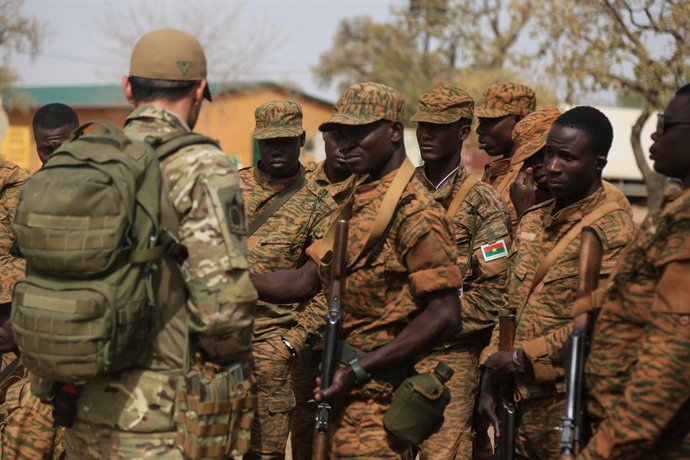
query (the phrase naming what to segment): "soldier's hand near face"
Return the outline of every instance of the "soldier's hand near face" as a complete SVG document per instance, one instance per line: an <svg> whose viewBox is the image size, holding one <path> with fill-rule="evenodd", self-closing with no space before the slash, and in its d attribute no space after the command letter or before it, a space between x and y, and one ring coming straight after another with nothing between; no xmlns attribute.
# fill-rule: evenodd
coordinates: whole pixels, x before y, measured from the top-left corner
<svg viewBox="0 0 690 460"><path fill-rule="evenodd" d="M536 186L533 177L533 167L529 167L518 172L516 179L510 187L510 198L517 213L519 219L525 211L535 204L536 198Z"/></svg>

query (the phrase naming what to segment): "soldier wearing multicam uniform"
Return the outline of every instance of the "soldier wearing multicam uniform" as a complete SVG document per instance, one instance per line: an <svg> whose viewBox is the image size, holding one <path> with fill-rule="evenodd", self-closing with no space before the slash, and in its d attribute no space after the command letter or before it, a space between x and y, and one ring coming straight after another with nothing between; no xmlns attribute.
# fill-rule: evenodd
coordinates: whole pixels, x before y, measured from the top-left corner
<svg viewBox="0 0 690 460"><path fill-rule="evenodd" d="M589 412L598 429L578 459L690 459L690 312L688 280L690 276L690 156L687 151L687 140L690 135L690 84L678 91L659 120L650 151L655 171L682 180L682 190L667 196L659 213L647 217L615 269L603 297L603 306L596 321L591 348L586 365L586 387L589 393Z"/></svg>
<svg viewBox="0 0 690 460"><path fill-rule="evenodd" d="M352 202L347 255L349 274L342 302L343 330L348 345L367 354L337 369L331 387L317 392L317 400L322 397L344 402L334 421L331 449L332 458L401 458L407 449L383 429L383 416L390 404L394 388L391 382L394 368L405 369L435 345L459 333L460 313L457 291L462 282L459 268L455 264L455 248L451 239L450 222L443 216L443 209L413 174L414 168L405 157L402 120L406 103L398 91L378 83L353 84L340 98L330 119L319 127L323 131L335 130L346 161L356 175L368 174L366 180L356 188ZM307 250L313 258L302 269L265 274L252 278L261 297L283 296L294 298L308 296L315 286L326 285L329 279L328 267L315 262L329 257L328 248L317 242ZM367 241L384 197L393 184L401 183L399 199L387 231L368 249ZM277 289L276 284L288 289Z"/></svg>
<svg viewBox="0 0 690 460"><path fill-rule="evenodd" d="M439 361L446 362L454 371L452 378L446 382L451 394L451 401L444 414L444 424L440 431L424 442L421 447L420 458L439 459L470 459L472 455L472 419L479 383L478 361L495 321L496 315L505 303L505 277L508 264L507 249L510 244L510 219L504 200L491 186L471 178L462 166L460 154L464 140L469 136L474 103L471 97L462 89L446 86L441 86L428 91L418 98L419 107L411 120L417 122L417 137L424 165L416 169L416 176L446 209L459 198L452 219L456 249L456 262L463 274L463 289L460 299L463 322L462 333L438 347L415 367L420 372L431 372ZM492 245L504 249L493 257L483 250Z"/></svg>
<svg viewBox="0 0 690 460"><path fill-rule="evenodd" d="M522 164L514 164L511 159L514 152L514 145L512 137L513 129L520 120L530 113L535 110L536 102L534 91L526 85L512 83L502 83L489 86L484 92L474 113L479 119L477 134L479 138L479 148L485 150L488 155L498 158L487 165L482 180L495 187L508 203L513 225L517 225L517 214L510 200L509 189L521 168Z"/></svg>
<svg viewBox="0 0 690 460"><path fill-rule="evenodd" d="M611 125L602 113L590 107L578 107L563 114L555 121L546 141L544 165L550 190L555 197L528 210L522 218L515 235L508 276L508 295L510 307L517 308L517 326L515 336L515 352L497 352L498 330L494 330L491 343L482 356L484 371L480 400L480 412L496 423L491 387L514 375L521 400L518 404L518 426L516 444L516 458L532 458L547 459L560 458L559 434L555 429L562 417L564 406L564 372L560 359L563 344L572 328L572 305L576 295L579 247L579 227L588 221L603 243L602 277L608 275L632 236L633 226L631 216L601 184L601 174L613 136ZM571 241L546 268L541 264L561 240Z"/></svg>
<svg viewBox="0 0 690 460"><path fill-rule="evenodd" d="M331 210L324 200L328 192L305 178L305 171L299 160L300 150L305 140L305 133L302 127L302 110L298 104L288 101L270 101L255 110L256 125L253 136L258 141L261 158L257 166L240 171L243 187L250 230L256 230L249 237L249 262L252 272L260 273L298 267L306 261L305 250L315 238L316 226ZM259 301L254 331L254 359L258 393L258 416L252 429L252 446L247 458L281 458L285 453L292 411L296 405L291 370L292 360L303 350L309 331L316 331L321 325L325 311L318 311L295 304L273 304ZM294 186L299 187L276 209L271 209L274 202ZM270 212L257 228L254 222L266 212Z"/></svg>
<svg viewBox="0 0 690 460"><path fill-rule="evenodd" d="M69 458L125 459L147 457L182 459L182 453L176 444L174 383L189 365L191 348L202 351L209 361L225 366L238 362L247 377L251 372L251 338L256 298L256 293L250 281L246 258L246 227L240 182L233 162L214 144L206 143L185 147L162 159L160 166L169 201L179 221L179 238L189 253L180 269L171 269L170 293L160 293L152 323L151 344L137 368L96 378L82 386L73 428L66 430L65 443ZM169 133L190 132L196 122L204 98L210 99L206 78L206 61L203 49L197 40L187 33L172 29L159 29L143 36L133 49L129 77L122 77L126 98L138 108L127 118L125 131L130 137L140 140L155 138ZM170 264L178 263L166 256L161 263Z"/></svg>

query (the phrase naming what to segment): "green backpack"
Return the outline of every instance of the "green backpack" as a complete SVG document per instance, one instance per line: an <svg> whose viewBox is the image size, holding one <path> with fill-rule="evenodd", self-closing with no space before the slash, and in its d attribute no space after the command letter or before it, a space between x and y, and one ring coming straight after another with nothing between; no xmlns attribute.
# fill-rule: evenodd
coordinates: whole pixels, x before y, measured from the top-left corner
<svg viewBox="0 0 690 460"><path fill-rule="evenodd" d="M186 145L212 141L193 133L174 133L163 138L155 138L155 151L151 144L132 140L119 128L109 122L99 121L81 126L51 157L47 163L27 181L21 192L13 227L18 244L27 262L27 277L15 285L12 309L12 328L25 366L39 376L53 381L81 383L103 373L121 370L134 365L148 348L151 310L156 304L153 276L157 260L179 248L174 237L161 226L161 201L163 185L158 159ZM83 133L93 123L100 128L92 133Z"/></svg>

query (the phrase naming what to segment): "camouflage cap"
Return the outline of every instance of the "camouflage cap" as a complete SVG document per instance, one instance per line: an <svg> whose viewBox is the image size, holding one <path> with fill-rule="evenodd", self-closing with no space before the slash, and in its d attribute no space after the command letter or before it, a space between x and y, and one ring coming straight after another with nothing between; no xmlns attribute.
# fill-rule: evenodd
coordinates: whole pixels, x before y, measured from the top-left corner
<svg viewBox="0 0 690 460"><path fill-rule="evenodd" d="M300 136L304 131L302 125L303 114L302 109L297 103L290 101L270 101L258 107L255 111L255 120L256 124L253 133L253 137L258 140L285 137L293 137Z"/></svg>
<svg viewBox="0 0 690 460"><path fill-rule="evenodd" d="M459 88L448 86L440 86L424 92L418 99L418 108L415 114L411 117L411 121L422 122L426 122L438 124L448 124L453 123L462 118L472 119L473 115L474 102L471 96L465 91Z"/></svg>
<svg viewBox="0 0 690 460"><path fill-rule="evenodd" d="M199 81L207 78L207 62L203 47L195 37L183 31L170 28L163 28L149 32L141 37L134 47L130 62L130 76L150 79L184 81ZM207 100L211 100L211 95L207 85L204 94Z"/></svg>
<svg viewBox="0 0 690 460"><path fill-rule="evenodd" d="M534 111L536 106L536 99L534 91L529 87L521 84L511 83L501 83L490 85L484 92L475 110L475 116L483 118L496 118L508 115L520 115L524 116Z"/></svg>
<svg viewBox="0 0 690 460"><path fill-rule="evenodd" d="M398 90L384 84L371 82L353 84L342 95L334 107L330 118L318 127L320 131L332 131L338 124L349 125L362 125L384 120L403 122L406 104L404 97Z"/></svg>
<svg viewBox="0 0 690 460"><path fill-rule="evenodd" d="M512 132L512 137L515 147L515 151L510 162L514 164L521 161L525 161L544 147L549 132L555 120L561 115L561 111L556 107L547 107L533 112L527 115L516 124Z"/></svg>

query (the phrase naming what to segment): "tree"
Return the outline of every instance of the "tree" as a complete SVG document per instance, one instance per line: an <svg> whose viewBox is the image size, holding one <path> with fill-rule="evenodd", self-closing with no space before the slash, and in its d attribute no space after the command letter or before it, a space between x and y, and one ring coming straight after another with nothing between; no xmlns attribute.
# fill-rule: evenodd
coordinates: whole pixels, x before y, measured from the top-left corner
<svg viewBox="0 0 690 460"><path fill-rule="evenodd" d="M189 7L190 3L184 0L143 2L136 0L128 0L114 3L110 12L102 15L96 25L99 31L105 31L106 47L109 53L120 56L124 61L128 60L133 46L142 35L151 30L162 27L172 27L184 30L198 38L204 47L209 64L209 79L217 83L226 83L250 75L266 59L281 49L286 44L286 37L278 24L264 23L260 24L258 19L248 17L244 10L245 2L213 2L206 0L198 0L193 3L193 8Z"/></svg>
<svg viewBox="0 0 690 460"><path fill-rule="evenodd" d="M0 94L4 93L16 79L16 75L11 67L11 55L16 52L27 52L33 57L37 54L45 34L44 29L35 16L29 17L22 14L22 8L25 2L24 0L0 0Z"/></svg>
<svg viewBox="0 0 690 460"><path fill-rule="evenodd" d="M636 162L643 175L648 191L648 204L651 212L659 208L665 183L664 177L652 171L646 162L640 139L642 128L653 112L662 109L675 90L690 78L690 2L670 0L585 0L574 2L556 2L541 0L533 9L538 12L538 27L543 33L541 46L538 55L546 64L547 71L554 77L563 78L566 83L566 96L570 101L578 93L613 89L630 99L634 98L642 103L641 112L632 129L630 141Z"/></svg>

